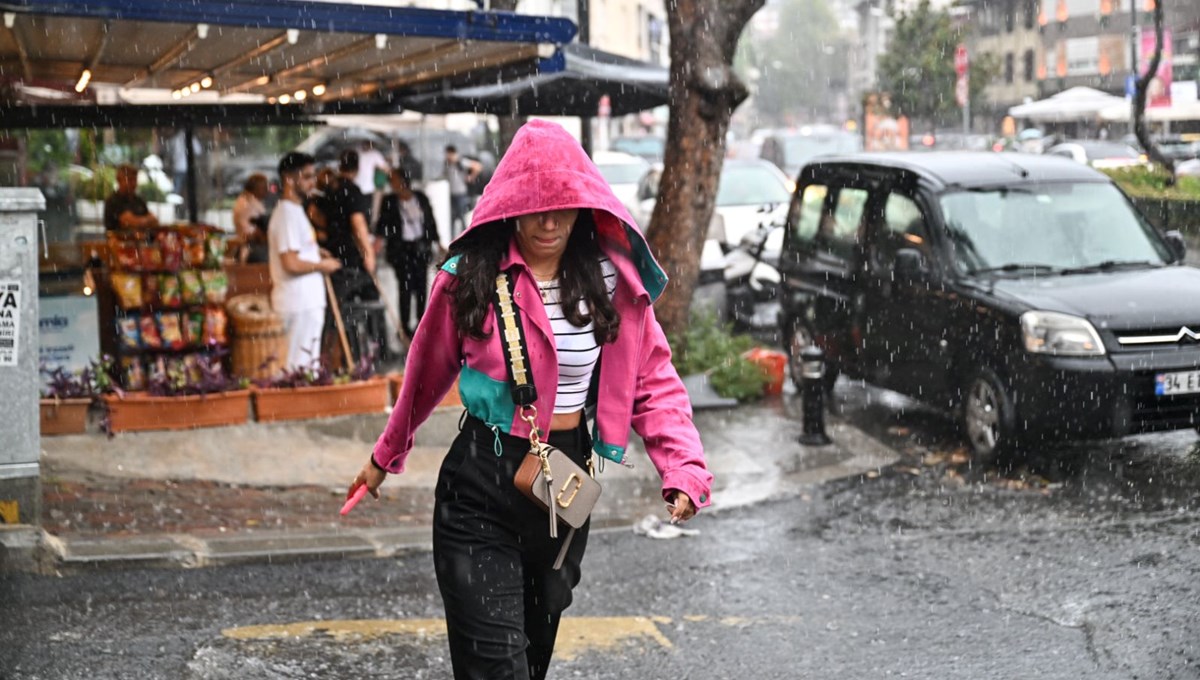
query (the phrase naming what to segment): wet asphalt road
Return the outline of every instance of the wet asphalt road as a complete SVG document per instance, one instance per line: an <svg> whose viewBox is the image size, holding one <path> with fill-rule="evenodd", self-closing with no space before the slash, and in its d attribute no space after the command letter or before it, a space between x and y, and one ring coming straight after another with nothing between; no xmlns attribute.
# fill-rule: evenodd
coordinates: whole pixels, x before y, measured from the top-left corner
<svg viewBox="0 0 1200 680"><path fill-rule="evenodd" d="M696 519L699 536L657 541L624 530L593 534L569 626L560 637L562 656L551 671L551 678L1200 678L1200 456L1196 434L1188 432L1052 449L1006 471L970 469L956 452L960 444L947 418L887 393L858 389L842 381L835 402L842 415L903 451L906 459L879 474L825 484L788 498ZM0 576L0 678L451 678L437 622L442 612L427 553L393 559L231 567L184 571L95 572L58 578Z"/></svg>

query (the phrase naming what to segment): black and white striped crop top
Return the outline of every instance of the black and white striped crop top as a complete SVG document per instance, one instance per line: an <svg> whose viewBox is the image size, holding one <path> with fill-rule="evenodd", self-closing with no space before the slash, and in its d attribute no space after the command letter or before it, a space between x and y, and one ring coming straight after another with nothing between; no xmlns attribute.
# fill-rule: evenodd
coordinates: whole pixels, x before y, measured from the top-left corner
<svg viewBox="0 0 1200 680"><path fill-rule="evenodd" d="M566 318L559 296L559 281L555 281L537 282L554 335L559 365L559 376L554 408L554 414L569 413L581 410L585 404L593 373L601 350L594 337L594 322L582 327L573 326ZM607 291L611 300L615 292L617 277L616 268L608 258L602 258L601 265ZM586 312L586 303L580 300L581 309Z"/></svg>

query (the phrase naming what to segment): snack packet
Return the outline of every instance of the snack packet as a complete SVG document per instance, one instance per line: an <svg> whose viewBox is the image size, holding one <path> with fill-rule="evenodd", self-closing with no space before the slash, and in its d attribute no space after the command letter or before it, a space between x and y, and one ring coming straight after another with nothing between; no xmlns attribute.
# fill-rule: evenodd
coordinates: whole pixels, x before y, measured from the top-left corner
<svg viewBox="0 0 1200 680"><path fill-rule="evenodd" d="M164 346L154 317L148 314L139 317L139 328L142 345L147 348L154 349L160 349Z"/></svg>
<svg viewBox="0 0 1200 680"><path fill-rule="evenodd" d="M182 358L184 370L190 382L200 382L203 378L200 361L200 355L196 354L188 354Z"/></svg>
<svg viewBox="0 0 1200 680"><path fill-rule="evenodd" d="M145 274L142 279L142 302L146 305L156 305L160 304L160 280L158 274Z"/></svg>
<svg viewBox="0 0 1200 680"><path fill-rule="evenodd" d="M194 267L203 267L205 262L206 250L205 237L203 232L192 232L185 235L185 259L187 266Z"/></svg>
<svg viewBox="0 0 1200 680"><path fill-rule="evenodd" d="M204 309L204 323L203 338L205 344L223 344L227 343L226 328L227 317L224 310L217 307L209 307Z"/></svg>
<svg viewBox="0 0 1200 680"><path fill-rule="evenodd" d="M209 233L205 239L206 249L205 265L211 267L219 267L225 254L226 246L224 237L217 233Z"/></svg>
<svg viewBox="0 0 1200 680"><path fill-rule="evenodd" d="M176 308L182 305L182 298L179 278L174 274L161 274L160 279L159 298L161 306L169 308Z"/></svg>
<svg viewBox="0 0 1200 680"><path fill-rule="evenodd" d="M205 301L210 304L224 304L228 286L228 277L223 271L217 270L206 270L201 273L204 287Z"/></svg>
<svg viewBox="0 0 1200 680"><path fill-rule="evenodd" d="M142 270L147 271L159 271L163 269L163 255L162 250L157 243L143 243L138 246L139 257Z"/></svg>
<svg viewBox="0 0 1200 680"><path fill-rule="evenodd" d="M199 272L190 269L179 272L178 276L181 290L181 295L182 303L186 305L202 304L205 299L205 288Z"/></svg>
<svg viewBox="0 0 1200 680"><path fill-rule="evenodd" d="M143 306L142 278L139 274L113 273L111 279L113 290L119 306L125 309L134 309Z"/></svg>
<svg viewBox="0 0 1200 680"><path fill-rule="evenodd" d="M186 346L180 320L180 315L176 312L161 312L157 314L162 343L165 348L174 349L182 349Z"/></svg>
<svg viewBox="0 0 1200 680"><path fill-rule="evenodd" d="M203 331L204 327L204 313L198 310L183 314L184 338L188 346L204 346L204 341Z"/></svg>
<svg viewBox="0 0 1200 680"><path fill-rule="evenodd" d="M147 385L146 374L144 366L141 360L137 357L122 357L121 363L123 382L127 390L134 391L144 390Z"/></svg>
<svg viewBox="0 0 1200 680"><path fill-rule="evenodd" d="M177 271L182 267L183 259L183 243L182 236L178 231L170 230L159 231L156 237L162 252L162 268L169 271Z"/></svg>
<svg viewBox="0 0 1200 680"><path fill-rule="evenodd" d="M110 258L114 269L130 271L136 271L140 270L140 264L137 244L128 240L113 238L109 238Z"/></svg>
<svg viewBox="0 0 1200 680"><path fill-rule="evenodd" d="M135 350L140 348L140 338L138 317L134 316L128 317L119 317L117 320L117 332L119 345L122 349Z"/></svg>

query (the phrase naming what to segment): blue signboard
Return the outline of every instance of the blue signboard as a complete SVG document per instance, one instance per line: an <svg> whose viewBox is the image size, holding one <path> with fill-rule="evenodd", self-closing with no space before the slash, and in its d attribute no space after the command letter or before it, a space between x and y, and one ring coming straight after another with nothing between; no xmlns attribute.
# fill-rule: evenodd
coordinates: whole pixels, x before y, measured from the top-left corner
<svg viewBox="0 0 1200 680"><path fill-rule="evenodd" d="M96 297L77 296L43 297L39 300L39 359L42 365L49 369L62 366L71 371L78 371L88 366L90 361L99 358L99 327Z"/></svg>

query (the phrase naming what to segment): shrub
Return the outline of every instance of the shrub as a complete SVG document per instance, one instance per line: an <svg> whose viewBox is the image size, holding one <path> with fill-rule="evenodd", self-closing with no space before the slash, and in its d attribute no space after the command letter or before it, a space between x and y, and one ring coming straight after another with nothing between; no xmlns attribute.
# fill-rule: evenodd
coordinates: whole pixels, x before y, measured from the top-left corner
<svg viewBox="0 0 1200 680"><path fill-rule="evenodd" d="M1127 168L1104 170L1103 172L1111 178L1130 196L1150 198L1189 200L1200 200L1200 177L1180 177L1174 187L1167 187L1168 173L1158 168L1133 167Z"/></svg>
<svg viewBox="0 0 1200 680"><path fill-rule="evenodd" d="M741 401L761 397L769 378L761 367L745 358L744 354L757 344L750 336L733 334L729 326L719 323L713 312L695 316L683 337L672 338L671 342L674 364L681 375L704 373L708 375L710 384L719 395Z"/></svg>

